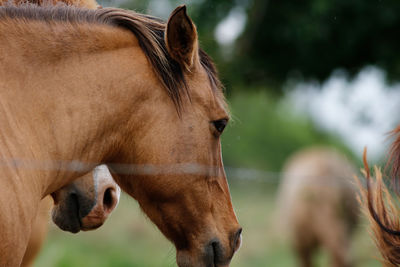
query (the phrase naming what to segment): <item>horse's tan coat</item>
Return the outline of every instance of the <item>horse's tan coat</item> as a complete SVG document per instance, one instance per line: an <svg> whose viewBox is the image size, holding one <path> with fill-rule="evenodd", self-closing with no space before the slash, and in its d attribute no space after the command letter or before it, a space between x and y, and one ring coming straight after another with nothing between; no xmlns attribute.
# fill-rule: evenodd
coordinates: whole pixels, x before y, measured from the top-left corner
<svg viewBox="0 0 400 267"><path fill-rule="evenodd" d="M51 197L47 196L40 202L40 206L35 220L32 226L32 231L27 248L24 255L21 267L28 267L33 266L33 262L39 252L46 237L48 228L49 220L49 212L53 205L53 201Z"/></svg>
<svg viewBox="0 0 400 267"><path fill-rule="evenodd" d="M32 233L29 240L28 246L24 255L23 261L21 266L31 266L34 259L38 253L44 241L46 236L50 210L53 206L53 202L50 196L47 196L41 201L38 213L32 227L33 227ZM74 5L80 7L91 8L93 9L99 7L95 0L83 0L85 1L77 0L58 0L52 2L46 1L46 4L53 4L64 3L68 5ZM0 5L12 5L10 4L17 5L29 3L41 5L43 4L43 1L18 1L0 0ZM86 181L87 185L78 184L79 187L86 186L94 186L93 182L92 173L86 175L82 180ZM101 219L103 223L108 216L108 215ZM108 183L103 185L107 187ZM95 211L98 213L100 211Z"/></svg>

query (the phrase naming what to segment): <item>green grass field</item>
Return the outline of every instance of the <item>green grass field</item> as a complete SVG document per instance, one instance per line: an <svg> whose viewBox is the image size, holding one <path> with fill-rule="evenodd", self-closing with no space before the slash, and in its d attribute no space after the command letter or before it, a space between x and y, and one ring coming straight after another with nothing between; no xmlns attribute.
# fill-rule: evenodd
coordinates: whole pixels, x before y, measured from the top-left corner
<svg viewBox="0 0 400 267"><path fill-rule="evenodd" d="M173 246L169 243L149 220L141 212L136 202L126 195L123 194L120 205L104 226L95 231L80 233L76 235L65 233L52 226L49 233L48 239L36 263L35 267L64 267L71 266L102 267L111 266L116 267L129 266L152 267L175 266L175 251ZM280 235L274 226L276 222L274 218L275 193L274 186L261 181L234 181L231 185L232 196L236 211L243 229L243 243L241 248L234 258L231 265L235 267L242 266L277 266L282 267L296 266L296 262L289 245L280 240ZM367 233L365 223L359 226L352 248L356 259L356 266L363 267L382 266L377 259L378 253ZM317 258L318 266L328 266L327 259L323 252Z"/></svg>

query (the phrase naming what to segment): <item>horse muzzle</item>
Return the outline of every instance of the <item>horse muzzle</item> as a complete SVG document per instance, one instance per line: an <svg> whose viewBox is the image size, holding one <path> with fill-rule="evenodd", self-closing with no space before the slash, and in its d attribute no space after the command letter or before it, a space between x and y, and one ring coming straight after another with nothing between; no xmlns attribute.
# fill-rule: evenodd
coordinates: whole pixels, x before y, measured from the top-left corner
<svg viewBox="0 0 400 267"><path fill-rule="evenodd" d="M179 267L228 267L232 258L234 254L239 248L241 244L241 235L242 229L240 228L232 234L229 238L228 244L224 245L219 239L215 238L212 239L197 253L184 250L177 252L177 263Z"/></svg>

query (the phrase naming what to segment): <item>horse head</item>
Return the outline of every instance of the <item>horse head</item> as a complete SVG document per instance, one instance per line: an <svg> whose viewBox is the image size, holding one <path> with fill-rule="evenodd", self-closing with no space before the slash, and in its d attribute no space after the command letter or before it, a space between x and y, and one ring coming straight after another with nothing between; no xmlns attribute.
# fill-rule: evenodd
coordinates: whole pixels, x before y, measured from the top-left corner
<svg viewBox="0 0 400 267"><path fill-rule="evenodd" d="M63 230L76 233L81 230L85 231L95 229L101 226L118 204L120 195L120 189L113 179L105 165L100 165L91 172L85 175L57 191L52 194L55 204L52 210L52 219L55 224Z"/></svg>
<svg viewBox="0 0 400 267"><path fill-rule="evenodd" d="M222 162L220 137L229 120L229 116L214 65L211 60L198 46L197 32L194 24L187 14L185 6L180 6L172 13L166 25L155 19L154 28L163 30L162 35L164 39L157 40L158 44L163 43L164 58L167 62L164 69L171 69L169 76L157 73L159 77L154 77L154 70L148 69L147 74L140 99L141 103L135 106L135 111L124 126L127 131L123 136L128 139L118 142L120 149L113 162L107 165L116 173L114 177L121 187L138 201L142 209L168 239L174 243L177 251L177 262L179 266L227 266L241 243L241 230L232 206L228 185ZM148 56L150 64L141 66L142 70L151 64L156 65L153 60L159 60ZM146 42L141 46L146 55ZM165 90L168 85L171 90Z"/></svg>

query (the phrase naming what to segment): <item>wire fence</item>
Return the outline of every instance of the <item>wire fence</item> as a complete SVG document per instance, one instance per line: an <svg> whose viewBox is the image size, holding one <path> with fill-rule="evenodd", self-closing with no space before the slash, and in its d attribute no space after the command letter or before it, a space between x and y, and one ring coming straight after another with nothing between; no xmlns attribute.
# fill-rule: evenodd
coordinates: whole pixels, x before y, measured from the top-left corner
<svg viewBox="0 0 400 267"><path fill-rule="evenodd" d="M219 176L224 172L221 166L212 166L194 163L163 164L159 165L151 164L123 164L113 163L106 165L111 169L112 173L126 175L196 175ZM59 171L59 170L75 172L82 172L82 175L94 169L99 163L90 163L74 160L70 161L56 160L44 160L5 158L0 159L0 168L4 167L27 170L42 171ZM231 181L240 181L278 185L283 177L289 175L282 172L268 171L264 170L229 166L224 166L227 178ZM336 184L328 181L334 179L333 174L328 177L317 176L320 178L330 178L328 179L320 179L326 181L328 187ZM359 173L353 173L364 180L363 176ZM299 174L299 179L302 179L303 174ZM351 180L352 177L345 177ZM343 177L335 177L338 178L345 178Z"/></svg>

